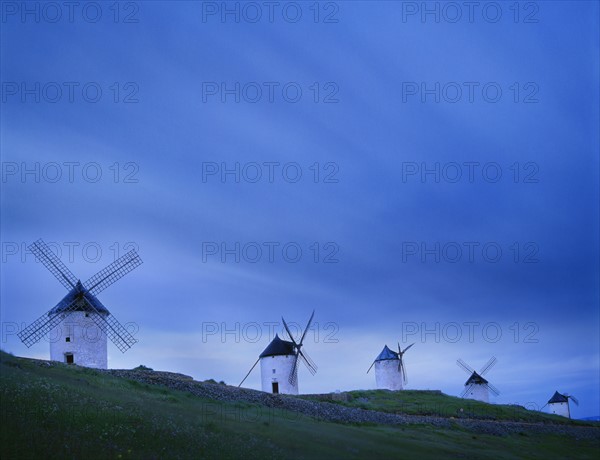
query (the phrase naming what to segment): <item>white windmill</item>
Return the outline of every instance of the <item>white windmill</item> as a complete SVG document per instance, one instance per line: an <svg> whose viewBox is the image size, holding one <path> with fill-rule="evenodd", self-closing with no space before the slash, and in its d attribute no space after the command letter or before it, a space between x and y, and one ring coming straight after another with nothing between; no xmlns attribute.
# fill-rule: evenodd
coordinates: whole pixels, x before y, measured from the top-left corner
<svg viewBox="0 0 600 460"><path fill-rule="evenodd" d="M277 394L298 394L298 359L299 357L313 376L317 372L317 366L302 348L304 339L313 319L315 313L314 310L311 316L299 342L295 341L286 322L282 317L283 324L291 341L283 340L276 334L276 336L259 356L258 360L254 364L241 382L238 387L242 385L259 361L261 362L261 373L262 391Z"/></svg>
<svg viewBox="0 0 600 460"><path fill-rule="evenodd" d="M571 418L570 414L569 399L573 401L577 405L579 405L578 399L573 396L566 393L562 394L557 391L556 390L551 399L547 403L549 413L562 416L564 417Z"/></svg>
<svg viewBox="0 0 600 460"><path fill-rule="evenodd" d="M497 396L500 393L498 389L487 381L483 376L496 364L497 359L493 356L480 371L479 373L474 370L461 359L457 360L457 365L471 375L465 383L465 388L461 396L463 398L472 399L488 403L489 401L489 393L490 391Z"/></svg>
<svg viewBox="0 0 600 460"><path fill-rule="evenodd" d="M403 357L404 353L414 345L414 343L406 347L403 352L398 342L398 352L394 352L385 345L382 351L368 369L367 374L375 365L375 373L376 385L378 389L402 390L407 381L406 372Z"/></svg>
<svg viewBox="0 0 600 460"><path fill-rule="evenodd" d="M133 249L82 284L41 239L32 244L29 248L39 261L43 263L47 268L69 292L57 305L20 332L17 337L29 348L50 332L50 360L97 368L107 368L107 335L122 353L127 351L137 340L125 329L95 296L143 262Z"/></svg>

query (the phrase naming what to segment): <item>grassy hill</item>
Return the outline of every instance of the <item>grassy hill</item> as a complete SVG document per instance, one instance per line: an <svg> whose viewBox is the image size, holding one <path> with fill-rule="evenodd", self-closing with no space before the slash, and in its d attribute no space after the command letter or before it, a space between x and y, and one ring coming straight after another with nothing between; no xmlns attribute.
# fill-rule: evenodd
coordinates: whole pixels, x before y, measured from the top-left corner
<svg viewBox="0 0 600 460"><path fill-rule="evenodd" d="M385 412L443 417L449 418L524 422L525 423L544 423L585 426L587 423L541 412L528 410L520 405L507 405L491 404L449 396L435 390L404 390L400 392L395 392L384 390L360 390L336 394L310 395L300 396L305 399L331 402L345 406Z"/></svg>
<svg viewBox="0 0 600 460"><path fill-rule="evenodd" d="M595 458L600 449L598 425L571 422L534 413L527 423L557 422L581 435L552 434L529 432L526 427L516 433L502 436L479 433L452 422L442 427L427 423L392 425L334 423L309 417L280 407L244 401L219 401L184 391L112 375L106 372L61 364L14 357L0 352L0 457L9 459L30 458L141 458L145 459L172 458L242 458L246 459L293 458L342 458L346 459L393 458L437 458L445 457L505 459L516 458ZM403 410L419 415L430 410L444 395L425 392L396 393L374 391L370 392L351 392L351 397L333 401L337 405L360 406L364 409L392 412ZM235 395L237 390L218 384L190 382L184 375L171 378L172 385L188 388L191 384L216 389L223 388ZM160 381L152 371L142 371ZM281 400L298 401L289 395ZM420 401L429 408L419 409ZM278 397L269 397L271 402L279 401ZM510 420L510 413L499 418ZM327 396L312 396L313 400Z"/></svg>

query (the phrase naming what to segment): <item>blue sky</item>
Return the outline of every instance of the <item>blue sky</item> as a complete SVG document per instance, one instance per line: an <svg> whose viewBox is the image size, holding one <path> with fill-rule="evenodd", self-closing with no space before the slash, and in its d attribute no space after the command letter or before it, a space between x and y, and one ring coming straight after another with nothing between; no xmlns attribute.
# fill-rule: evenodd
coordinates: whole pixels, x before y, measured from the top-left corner
<svg viewBox="0 0 600 460"><path fill-rule="evenodd" d="M269 323L281 318L303 324L315 308L317 327L305 347L320 368L315 378L301 369L300 391L315 392L374 387L374 375L364 373L384 345L417 343L406 356L410 388L431 388L458 395L467 376L454 363L459 357L478 369L493 355L499 358L488 379L502 391L496 402L543 405L556 389L579 397L575 418L600 414L598 187L599 65L599 14L597 2L538 2L537 11L521 1L517 19L511 2L500 2L501 17L494 23L494 10L474 11L472 22L466 9L456 23L446 2L427 4L441 16L409 14L415 2L321 2L317 22L312 1L274 11L272 23L263 4L261 19L253 24L254 10L240 2L240 18L207 13L220 2L153 2L121 3L117 22L110 2L100 2L102 17L92 23L94 11L61 11L61 18L42 4L28 3L40 18L3 6L1 41L2 265L2 348L22 356L48 357L47 342L26 349L10 331L10 324L32 322L62 298L64 289L22 247L41 237L61 249L63 261L84 280L108 264L130 241L136 244L145 263L99 296L121 323L136 323L139 343L123 355L109 344L110 367L149 366L237 384L268 342ZM240 261L221 251L223 242L230 250L239 242ZM248 339L254 322L262 326L260 340ZM259 389L257 370L245 384ZM240 177L219 174L239 165ZM220 88L240 89L239 100ZM264 251L254 264L256 246ZM254 183L257 164L263 176ZM299 7L301 19L290 22ZM292 263L297 247L303 253ZM456 323L462 335L455 341Z"/></svg>

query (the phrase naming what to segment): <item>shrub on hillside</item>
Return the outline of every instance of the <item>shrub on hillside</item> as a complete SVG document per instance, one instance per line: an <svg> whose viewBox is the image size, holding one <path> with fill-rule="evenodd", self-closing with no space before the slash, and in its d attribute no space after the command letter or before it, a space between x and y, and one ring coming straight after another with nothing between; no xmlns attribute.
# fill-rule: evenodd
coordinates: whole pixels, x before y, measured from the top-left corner
<svg viewBox="0 0 600 460"><path fill-rule="evenodd" d="M140 365L135 368L132 370L139 371L153 371L153 369L149 367L142 365Z"/></svg>

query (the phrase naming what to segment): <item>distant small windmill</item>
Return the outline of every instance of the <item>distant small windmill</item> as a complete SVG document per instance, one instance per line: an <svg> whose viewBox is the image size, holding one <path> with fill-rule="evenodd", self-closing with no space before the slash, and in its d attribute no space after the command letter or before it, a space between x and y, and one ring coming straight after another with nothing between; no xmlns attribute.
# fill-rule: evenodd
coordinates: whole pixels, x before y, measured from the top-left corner
<svg viewBox="0 0 600 460"><path fill-rule="evenodd" d="M308 356L305 350L302 350L304 340L312 322L315 312L313 311L299 342L296 342L288 326L283 317L282 320L284 326L291 341L281 340L277 334L275 337L260 355L258 359L254 364L241 382L238 387L242 385L260 360L261 363L261 375L262 391L271 393L292 394L298 394L298 362L299 357L313 376L317 371L317 367L313 360Z"/></svg>
<svg viewBox="0 0 600 460"><path fill-rule="evenodd" d="M472 399L485 402L489 402L489 391L493 392L496 396L500 394L499 390L486 380L483 376L496 364L497 360L494 356L481 369L479 373L472 368L461 359L457 360L457 365L470 375L469 379L465 383L465 389L461 395L462 398Z"/></svg>
<svg viewBox="0 0 600 460"><path fill-rule="evenodd" d="M107 335L122 353L127 351L137 340L126 330L95 296L143 262L135 250L131 250L82 284L40 238L29 247L32 252L69 292L58 304L19 333L18 337L29 348L54 329L50 342L50 359L90 367L107 368ZM61 330L59 324L65 323L66 331Z"/></svg>
<svg viewBox="0 0 600 460"><path fill-rule="evenodd" d="M556 391L552 397L542 409L547 405L549 413L562 416L569 418L571 417L570 414L569 400L571 400L577 405L579 405L579 401L572 395L566 393L562 394Z"/></svg>
<svg viewBox="0 0 600 460"><path fill-rule="evenodd" d="M402 351L398 342L398 352L393 351L385 345L382 351L368 369L367 374L375 365L375 371L376 385L378 389L402 390L407 381L407 376L403 356L415 343L411 344Z"/></svg>

